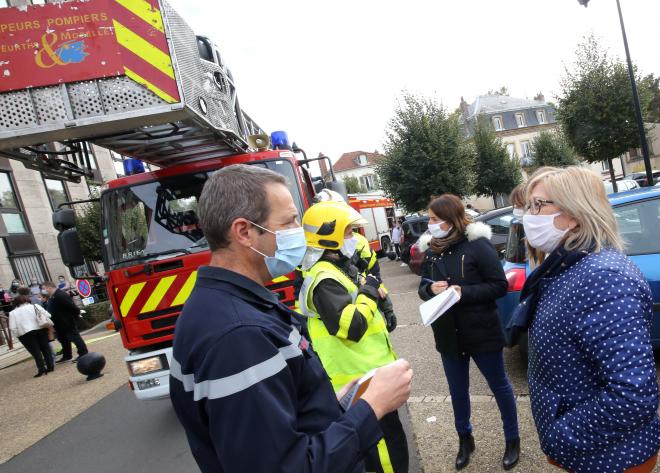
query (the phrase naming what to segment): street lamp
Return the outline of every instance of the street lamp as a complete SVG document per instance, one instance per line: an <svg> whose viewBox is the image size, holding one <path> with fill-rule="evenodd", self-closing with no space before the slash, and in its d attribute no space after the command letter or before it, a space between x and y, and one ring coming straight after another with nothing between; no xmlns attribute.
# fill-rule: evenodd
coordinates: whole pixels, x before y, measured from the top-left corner
<svg viewBox="0 0 660 473"><path fill-rule="evenodd" d="M634 73L628 45L626 33L619 0L616 0L620 22L623 39L632 91L635 113L639 131L643 158L644 160L647 181L648 185L652 186L654 182L650 160L650 156L648 144L646 138L644 125ZM578 0L579 4L587 7L590 0Z"/></svg>

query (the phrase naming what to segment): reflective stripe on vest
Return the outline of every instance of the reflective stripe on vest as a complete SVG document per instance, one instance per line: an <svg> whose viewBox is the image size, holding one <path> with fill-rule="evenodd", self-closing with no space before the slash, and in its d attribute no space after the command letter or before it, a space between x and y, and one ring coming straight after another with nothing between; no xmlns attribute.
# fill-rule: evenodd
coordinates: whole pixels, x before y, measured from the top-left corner
<svg viewBox="0 0 660 473"><path fill-rule="evenodd" d="M350 279L331 263L326 261L319 261L308 271L300 291L299 303L302 313L307 316L307 323L310 337L314 350L318 355L327 372L336 391L352 380L360 377L372 369L390 363L397 358L392 348L384 318L376 308L373 313L373 318L369 323L365 333L358 343L330 334L317 312L313 304L313 291L320 281L327 279L332 279L340 283L350 295L354 304L358 294L358 287ZM348 328L344 326L344 331L347 332ZM340 333L342 329L340 320Z"/></svg>

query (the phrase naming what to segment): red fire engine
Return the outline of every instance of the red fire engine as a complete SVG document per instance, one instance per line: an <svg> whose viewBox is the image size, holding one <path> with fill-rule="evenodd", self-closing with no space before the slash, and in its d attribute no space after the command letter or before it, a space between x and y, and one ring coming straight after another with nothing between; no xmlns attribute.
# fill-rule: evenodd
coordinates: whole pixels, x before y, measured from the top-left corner
<svg viewBox="0 0 660 473"><path fill-rule="evenodd" d="M127 176L111 181L101 195L103 262L115 323L124 344L131 388L139 400L167 396L172 340L176 320L194 285L198 267L209 262L209 250L196 218L197 201L207 178L217 169L239 162L264 167L285 175L301 215L324 183L311 178L308 159L297 159L305 152L289 144L283 131L268 136L239 106L233 78L217 48L206 37L196 36L181 17L163 0L91 0L0 9L0 23L23 26L0 31L0 42L27 46L0 49L0 63L4 72L0 78L0 154L42 172L44 176L75 181L91 174L89 142L129 157L124 163ZM75 277L83 277L84 261L76 229L73 202L52 215L63 260ZM285 276L273 281L270 287L283 302L293 304L292 278ZM143 161L160 169L144 173Z"/></svg>
<svg viewBox="0 0 660 473"><path fill-rule="evenodd" d="M392 251L391 230L395 225L396 218L395 213L395 204L393 200L386 197L370 194L350 194L348 202L351 206L362 214L366 219L368 223L364 227L364 235L369 240L371 249L382 255Z"/></svg>

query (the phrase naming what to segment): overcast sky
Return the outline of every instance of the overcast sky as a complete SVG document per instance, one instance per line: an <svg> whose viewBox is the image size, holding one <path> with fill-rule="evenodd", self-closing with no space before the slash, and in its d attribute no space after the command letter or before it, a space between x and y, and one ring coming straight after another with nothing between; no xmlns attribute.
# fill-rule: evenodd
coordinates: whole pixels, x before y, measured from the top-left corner
<svg viewBox="0 0 660 473"><path fill-rule="evenodd" d="M436 98L450 109L457 108L461 95L470 103L490 89L507 86L512 96L531 98L541 90L548 100L554 100L565 63L572 62L576 45L584 35L594 32L614 55L625 58L615 0L592 0L586 9L575 0L474 0L408 1L336 0L331 2L305 1L249 1L169 0L196 32L213 38L233 74L243 108L268 132L282 129L313 158L321 151L335 160L344 152L382 150L387 123L403 90ZM632 58L642 72L660 74L660 0L621 0Z"/></svg>

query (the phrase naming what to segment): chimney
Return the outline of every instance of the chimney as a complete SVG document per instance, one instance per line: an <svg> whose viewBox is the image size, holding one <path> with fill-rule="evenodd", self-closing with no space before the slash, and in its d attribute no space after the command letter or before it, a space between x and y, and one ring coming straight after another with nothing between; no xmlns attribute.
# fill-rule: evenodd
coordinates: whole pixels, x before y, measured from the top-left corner
<svg viewBox="0 0 660 473"><path fill-rule="evenodd" d="M463 97L461 97L460 108L462 113L466 118L468 114L468 112L469 106L467 102L466 103Z"/></svg>
<svg viewBox="0 0 660 473"><path fill-rule="evenodd" d="M329 176L329 170L327 165L327 161L325 159L321 159L323 160L318 161L321 173L321 177L325 179L328 174ZM318 156L319 158L324 157L324 154L320 152Z"/></svg>
<svg viewBox="0 0 660 473"><path fill-rule="evenodd" d="M535 101L545 102L545 98L542 92L539 92L534 98Z"/></svg>

